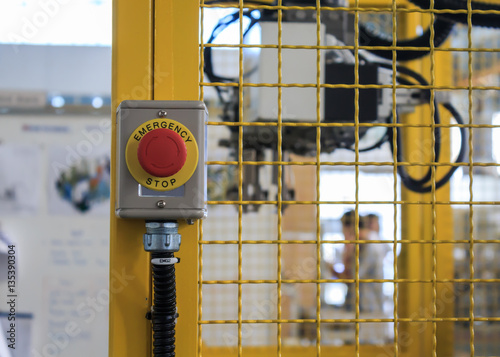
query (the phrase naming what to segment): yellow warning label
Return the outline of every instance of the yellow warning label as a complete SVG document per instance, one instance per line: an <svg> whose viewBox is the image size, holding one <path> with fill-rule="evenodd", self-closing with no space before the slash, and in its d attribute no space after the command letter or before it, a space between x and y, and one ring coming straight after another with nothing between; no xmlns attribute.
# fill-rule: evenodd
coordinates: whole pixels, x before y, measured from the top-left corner
<svg viewBox="0 0 500 357"><path fill-rule="evenodd" d="M147 188L159 191L169 191L180 187L186 183L192 176L197 166L199 157L198 146L193 134L182 124L174 120L165 118L156 118L148 121L136 128L129 138L127 143L125 156L128 169L131 174L138 183ZM177 133L184 140L187 151L187 155L185 164L178 172L171 176L165 177L160 177L154 176L145 171L139 162L138 155L138 150L139 144L143 137L149 132L161 128L171 130Z"/></svg>

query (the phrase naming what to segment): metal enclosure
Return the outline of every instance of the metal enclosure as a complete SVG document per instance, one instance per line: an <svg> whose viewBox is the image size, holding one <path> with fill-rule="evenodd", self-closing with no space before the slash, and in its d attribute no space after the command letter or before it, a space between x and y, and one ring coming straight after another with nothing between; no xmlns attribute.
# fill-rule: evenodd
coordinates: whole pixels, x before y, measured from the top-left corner
<svg viewBox="0 0 500 357"><path fill-rule="evenodd" d="M124 101L118 106L116 118L118 135L117 140L117 172L116 181L117 193L115 207L116 216L123 218L168 219L199 219L206 217L206 174L205 159L206 155L205 142L206 135L205 126L207 115L206 107L203 102L191 101ZM128 170L125 157L125 149L130 136L142 123L152 119L158 118L158 113L162 110L167 111L167 119L172 119L185 125L193 134L198 145L199 157L196 170L189 180L182 186L172 191L159 191L149 190L137 183ZM157 204L160 200L166 204L160 208Z"/></svg>

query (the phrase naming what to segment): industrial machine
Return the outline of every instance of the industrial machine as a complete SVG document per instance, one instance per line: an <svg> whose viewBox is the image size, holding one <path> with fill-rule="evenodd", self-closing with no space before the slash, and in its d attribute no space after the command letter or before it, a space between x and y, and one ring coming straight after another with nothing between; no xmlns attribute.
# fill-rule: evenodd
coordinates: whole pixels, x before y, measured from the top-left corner
<svg viewBox="0 0 500 357"><path fill-rule="evenodd" d="M393 45L393 40L361 22L356 32L354 26L354 13L333 8L348 7L348 2L341 0L325 0L320 2L324 7L318 16L314 8L317 1L297 0L282 0L280 5L294 7L279 12L275 9L244 10L242 14L245 24L243 40L256 25L260 26L261 45L273 45L281 50L280 72L278 76L278 56L274 52L261 50L255 63L244 65L243 81L257 84L257 94L250 97L250 102L257 103L256 107L246 107L241 118L238 88L223 85L227 83L239 83L239 78L219 76L213 58L214 48L209 45L204 49L204 71L209 80L220 85L216 89L223 108L222 120L230 122L278 122L278 91L257 83L276 83L276 87L282 86L280 126L246 126L243 133L243 160L262 161L267 150L276 153L280 134L284 161L292 153L304 156L316 156L317 124L321 125L320 153L328 153L341 149L364 152L380 148L386 141L393 152L395 144L400 148L405 138L399 126L401 114L413 111L416 106L427 105L433 106L434 117L429 120L434 124L434 163L440 163L441 143L440 111L444 109L449 112L460 128L460 149L453 163L464 162L467 150L467 138L463 119L446 94L438 93L431 95L430 84L422 75L404 66L402 62L422 58L430 53L431 39L435 48L443 44L457 23L498 28L500 23L496 14L473 13L469 21L466 13L446 12L435 14L433 24L414 39L397 40ZM458 167L452 165L443 176L432 180L432 167L420 178L411 177L403 165L398 165L397 170L403 184L412 191L423 193L438 189L447 183ZM259 186L259 165L249 165L244 168L243 199L259 201L268 199L266 190ZM207 43L212 43L221 32L240 19L240 12L236 11L220 20ZM433 2L434 9L467 10L467 0L437 0ZM221 141L220 145L230 148L233 156L238 157L239 128L232 126L230 139ZM499 9L497 5L486 4L471 1L472 10ZM282 186L282 200L293 199L293 189ZM429 9L431 5L427 0L410 0L422 9ZM405 161L404 153L399 148L395 156L398 162ZM210 1L209 4L224 4L228 1ZM252 55L244 56L246 62L251 62ZM318 111L316 90L320 91ZM275 185L279 175L274 175ZM278 22L280 35L278 40Z"/></svg>

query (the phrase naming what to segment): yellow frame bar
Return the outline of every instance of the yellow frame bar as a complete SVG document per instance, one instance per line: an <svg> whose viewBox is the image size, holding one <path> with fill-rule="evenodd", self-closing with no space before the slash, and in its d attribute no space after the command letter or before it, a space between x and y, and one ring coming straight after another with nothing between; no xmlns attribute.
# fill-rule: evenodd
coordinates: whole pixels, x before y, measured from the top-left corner
<svg viewBox="0 0 500 357"><path fill-rule="evenodd" d="M194 0L177 1L173 0L150 1L139 1L115 0L113 6L113 70L112 87L113 109L123 100L198 100L198 67L199 50L198 43L198 2ZM143 250L142 236L145 231L143 220L125 220L116 218L112 203L110 223L110 278L109 357L122 357L150 356L152 352L151 323L144 317L150 309L151 293L151 278L149 256ZM194 356L197 352L197 320L198 224L190 226L180 221L180 233L182 237L181 251L176 255L181 258L181 263L176 266L178 311L180 316L176 330L176 350L178 356ZM113 119L112 158L112 169L116 166L116 123ZM115 171L112 170L111 202L115 201Z"/></svg>
<svg viewBox="0 0 500 357"><path fill-rule="evenodd" d="M155 2L154 15L154 100L199 100L199 19L198 0L163 0ZM176 329L176 356L197 356L198 344L197 310L198 306L198 242L199 228L198 223L190 226L181 221L179 232L182 236L181 250L175 255L181 258L181 263L176 265L177 297L179 317Z"/></svg>
<svg viewBox="0 0 500 357"><path fill-rule="evenodd" d="M453 251L448 244L403 244L398 260L398 279L423 279L427 280L446 279L454 279ZM453 316L454 302L448 298L453 294L453 286L441 283L407 283L399 287L398 316L405 318L436 318ZM399 352L401 356L415 357L424 356L452 356L454 347L453 322L416 323L402 323L398 330L401 340ZM453 240L453 217L451 205L402 205L402 238L409 240ZM409 62L407 66L424 76L431 86L452 85L452 52L437 51L421 60ZM417 153L418 160L430 162L433 155L431 129L410 129L405 133L404 138L414 138L405 142L403 148L405 155L413 155ZM437 190L426 194L415 193L402 186L402 201L443 201L448 202L450 198L450 183ZM421 25L430 20L430 16L426 14L413 13L404 15L405 20L402 34L404 38L415 37L417 25ZM430 125L431 112L428 106L424 108L417 108L416 113L405 116L403 122ZM443 130L440 160L450 162L450 134ZM413 177L422 177L428 167L419 167L412 170ZM438 167L433 174L436 182L449 167ZM441 120L446 123L449 119L441 109Z"/></svg>
<svg viewBox="0 0 500 357"><path fill-rule="evenodd" d="M144 356L151 352L151 325L145 317L150 305L150 275L148 258L142 246L141 236L144 232L144 220L125 220L117 219L114 213L115 191L116 129L116 125L113 114L111 182L110 249L110 296L109 319L109 356ZM124 99L152 99L152 79L151 72L152 54L151 50L152 46L151 15L149 2L131 2L116 0L113 4L113 47L112 92L113 110ZM116 288L114 279L116 274L125 274L129 279Z"/></svg>

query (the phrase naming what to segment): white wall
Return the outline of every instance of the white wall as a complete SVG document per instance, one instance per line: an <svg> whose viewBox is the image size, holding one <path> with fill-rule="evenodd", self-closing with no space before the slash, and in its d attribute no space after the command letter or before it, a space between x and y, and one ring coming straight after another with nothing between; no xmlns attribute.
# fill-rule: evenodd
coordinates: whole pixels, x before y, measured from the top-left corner
<svg viewBox="0 0 500 357"><path fill-rule="evenodd" d="M98 202L89 212L79 213L72 203L62 198L54 188L58 168L77 164L78 159L104 157L110 153L110 116L98 117L91 115L41 115L31 112L24 115L0 115L0 233L16 244L17 266L17 312L32 314L30 340L18 333L17 338L18 347L30 345L29 353L17 348L12 356L33 357L48 356L68 357L107 356L109 256L109 199ZM38 46L24 45L0 45L0 91L41 91L48 95L91 96L109 96L111 91L111 47ZM0 277L0 296L7 296L5 278ZM64 331L69 324L77 330L71 337ZM14 201L4 194L13 188L15 192ZM8 307L2 302L0 312Z"/></svg>
<svg viewBox="0 0 500 357"><path fill-rule="evenodd" d="M82 94L94 95L109 94L111 90L111 47L71 46L4 45L0 45L0 90L29 90L44 91L50 93L73 94L77 95Z"/></svg>
<svg viewBox="0 0 500 357"><path fill-rule="evenodd" d="M61 198L55 187L55 183L60 174L60 168L78 165L79 160L109 155L110 143L110 118L83 116L17 116L0 116L1 129L0 136L0 227L2 232L16 247L17 269L17 312L33 314L31 325L31 339L23 338L18 330L17 343L22 346L31 343L30 354L22 357L82 357L107 355L109 248L109 199L105 199L85 213L79 212L70 201ZM69 323L77 326L77 332L73 337L64 332ZM5 278L0 277L0 293L3 298L7 295ZM13 187L15 191L15 199L9 200L5 196L6 189ZM6 305L1 303L0 311L5 311Z"/></svg>

